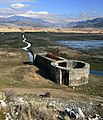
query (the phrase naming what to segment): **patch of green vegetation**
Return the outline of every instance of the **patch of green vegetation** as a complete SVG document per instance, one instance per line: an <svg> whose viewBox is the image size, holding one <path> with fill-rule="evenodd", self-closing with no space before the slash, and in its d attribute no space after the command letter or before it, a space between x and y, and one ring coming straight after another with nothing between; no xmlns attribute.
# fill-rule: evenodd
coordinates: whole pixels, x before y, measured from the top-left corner
<svg viewBox="0 0 103 120"><path fill-rule="evenodd" d="M32 43L32 47L36 47L39 46L37 47L43 46L45 47L49 45L54 45L57 43L53 43L56 41L61 40L100 40L98 39L103 40L103 34L89 34L77 33L73 34L75 33L60 33L46 32L36 32L34 33L25 33L26 36L28 41L31 43Z"/></svg>
<svg viewBox="0 0 103 120"><path fill-rule="evenodd" d="M10 32L9 34L8 32L6 33L2 34L4 35L0 34L0 48L20 48L25 44L22 42L22 38L21 33L14 33Z"/></svg>
<svg viewBox="0 0 103 120"><path fill-rule="evenodd" d="M103 62L102 61L98 63L93 63L89 64L91 65L91 69L94 70L96 70L103 71Z"/></svg>

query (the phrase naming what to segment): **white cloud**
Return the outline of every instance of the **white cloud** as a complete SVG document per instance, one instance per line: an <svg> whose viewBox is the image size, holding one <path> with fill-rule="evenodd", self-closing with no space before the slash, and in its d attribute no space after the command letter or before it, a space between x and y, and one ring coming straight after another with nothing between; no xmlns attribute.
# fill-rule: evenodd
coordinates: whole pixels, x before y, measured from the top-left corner
<svg viewBox="0 0 103 120"><path fill-rule="evenodd" d="M24 6L21 6L17 7L19 6L14 7L17 9L7 8L0 8L0 16L5 17L9 17L15 15L28 17L37 18L46 18L51 15L46 11L43 11L35 12L31 10L27 11L22 9L23 10L19 9L16 8L20 8Z"/></svg>
<svg viewBox="0 0 103 120"><path fill-rule="evenodd" d="M49 22L55 23L59 22L60 23L67 23L71 22L75 21L73 22L80 20L86 20L91 18L93 17L89 17L91 16L86 12L81 13L80 16L76 16L72 17L68 15L68 18L67 15L62 15L52 14L47 11L35 11L31 10L21 9L20 8L27 6L23 4L12 4L12 7L10 8L0 8L0 17L8 17L16 15L18 16L22 16L36 18L40 18ZM13 9L14 8L16 9Z"/></svg>
<svg viewBox="0 0 103 120"><path fill-rule="evenodd" d="M24 11L19 11L14 9L8 8L0 8L0 16L5 17L9 17L15 15L20 14Z"/></svg>
<svg viewBox="0 0 103 120"><path fill-rule="evenodd" d="M11 2L18 2L16 3L21 2L36 2L36 0L12 0L14 1L6 0L0 0L0 3L4 3Z"/></svg>
<svg viewBox="0 0 103 120"><path fill-rule="evenodd" d="M28 11L27 11L24 13L18 14L21 16L29 17L36 18L36 17L41 18L39 17L43 18L41 17L46 17L50 14L46 11L43 11L35 12L31 10Z"/></svg>
<svg viewBox="0 0 103 120"><path fill-rule="evenodd" d="M25 7L25 5L23 4L11 4L11 7L17 9L19 9Z"/></svg>
<svg viewBox="0 0 103 120"><path fill-rule="evenodd" d="M22 16L34 18L40 18L47 21L54 23L59 21L60 23L60 21L64 22L64 20L60 18L57 17L57 15L49 13L50 12L45 11L41 11L37 12L30 10L28 11L27 11L23 13L17 14L20 16Z"/></svg>
<svg viewBox="0 0 103 120"><path fill-rule="evenodd" d="M31 10L26 13L29 15L47 15L50 14L46 11L34 12Z"/></svg>
<svg viewBox="0 0 103 120"><path fill-rule="evenodd" d="M80 17L81 20L86 20L90 19L90 17L88 13L86 12L82 12L84 13L81 13L79 17Z"/></svg>
<svg viewBox="0 0 103 120"><path fill-rule="evenodd" d="M31 10L27 11L26 11L19 9L5 8L0 8L0 17L8 17L16 15L18 16L22 16L36 18L40 18L47 21L54 23L58 22L63 23L65 23L66 21L66 23L74 21L75 21L77 20L72 20L74 19L60 17L59 15L49 13L48 11L38 11L36 12Z"/></svg>

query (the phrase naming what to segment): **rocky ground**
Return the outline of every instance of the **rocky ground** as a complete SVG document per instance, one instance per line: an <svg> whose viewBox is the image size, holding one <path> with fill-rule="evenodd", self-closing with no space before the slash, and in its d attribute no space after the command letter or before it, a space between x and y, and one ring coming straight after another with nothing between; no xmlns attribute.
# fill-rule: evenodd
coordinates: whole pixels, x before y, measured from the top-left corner
<svg viewBox="0 0 103 120"><path fill-rule="evenodd" d="M51 93L49 92L42 93L35 95L37 94L30 94L16 95L14 91L11 90L7 91L7 90L3 92L0 92L0 116L2 119L3 120L77 120L75 119L82 120L102 120L102 113L101 116L98 114L97 109L103 109L103 103L98 103L94 101L81 101L77 99L65 99L57 98L53 97Z"/></svg>

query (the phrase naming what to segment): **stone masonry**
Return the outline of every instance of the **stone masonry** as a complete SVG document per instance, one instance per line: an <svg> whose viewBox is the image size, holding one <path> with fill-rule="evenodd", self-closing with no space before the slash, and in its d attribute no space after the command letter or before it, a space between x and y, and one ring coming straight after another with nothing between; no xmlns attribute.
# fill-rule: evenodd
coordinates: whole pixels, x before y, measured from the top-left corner
<svg viewBox="0 0 103 120"><path fill-rule="evenodd" d="M43 53L39 53L41 54L37 54L35 60L35 64L37 65L48 74L49 78L50 79L54 81L55 83L62 84L69 86L77 86L81 85L89 83L88 82L89 75L90 69L90 65L87 63L82 61L74 60L70 60L60 57L54 55L50 53L51 54Z"/></svg>

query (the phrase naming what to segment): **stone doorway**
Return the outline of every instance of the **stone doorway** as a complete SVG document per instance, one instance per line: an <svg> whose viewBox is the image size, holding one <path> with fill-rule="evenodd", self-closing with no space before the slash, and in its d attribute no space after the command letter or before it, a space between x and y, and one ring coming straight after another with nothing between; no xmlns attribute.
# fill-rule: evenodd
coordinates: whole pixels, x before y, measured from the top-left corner
<svg viewBox="0 0 103 120"><path fill-rule="evenodd" d="M69 83L69 71L67 70L61 70L62 76L62 84L67 85L68 87Z"/></svg>

